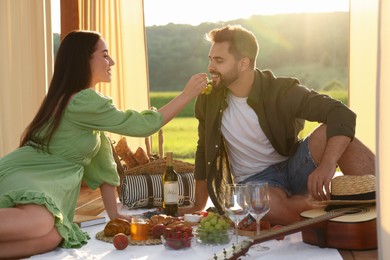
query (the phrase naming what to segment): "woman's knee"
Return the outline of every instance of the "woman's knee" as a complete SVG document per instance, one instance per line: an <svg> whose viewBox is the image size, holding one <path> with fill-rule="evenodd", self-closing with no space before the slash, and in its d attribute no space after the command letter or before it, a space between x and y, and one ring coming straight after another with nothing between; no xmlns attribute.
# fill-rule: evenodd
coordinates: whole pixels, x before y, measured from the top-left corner
<svg viewBox="0 0 390 260"><path fill-rule="evenodd" d="M59 234L56 228L52 227L54 228L47 234L41 237L29 239L23 239L10 241L0 242L0 259L7 258L16 259L29 257L34 255L41 254L49 252L53 250L61 244L62 238Z"/></svg>
<svg viewBox="0 0 390 260"><path fill-rule="evenodd" d="M49 233L44 236L43 237L31 240L26 246L30 248L29 254L32 255L40 254L49 252L55 249L59 246L62 241L62 238L55 227L53 227L53 228Z"/></svg>
<svg viewBox="0 0 390 260"><path fill-rule="evenodd" d="M35 235L33 237L43 236L49 233L54 227L55 222L55 218L49 210L45 206L33 204L28 204L24 205L19 205L15 207L22 211L21 218L24 218L26 220L24 228L25 228L24 233L28 232Z"/></svg>
<svg viewBox="0 0 390 260"><path fill-rule="evenodd" d="M41 241L42 249L48 251L54 250L55 248L59 246L62 241L63 238L60 235L55 227L53 227L53 228L46 236L45 235Z"/></svg>

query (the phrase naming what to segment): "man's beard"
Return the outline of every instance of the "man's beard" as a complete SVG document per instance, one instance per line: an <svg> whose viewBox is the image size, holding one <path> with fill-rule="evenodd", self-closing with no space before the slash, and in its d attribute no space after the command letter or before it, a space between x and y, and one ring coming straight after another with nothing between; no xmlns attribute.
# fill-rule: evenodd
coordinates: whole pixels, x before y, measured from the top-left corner
<svg viewBox="0 0 390 260"><path fill-rule="evenodd" d="M233 68L228 72L223 75L219 73L215 73L219 75L219 81L215 86L216 88L220 88L227 87L238 79L239 77L237 70L238 69Z"/></svg>

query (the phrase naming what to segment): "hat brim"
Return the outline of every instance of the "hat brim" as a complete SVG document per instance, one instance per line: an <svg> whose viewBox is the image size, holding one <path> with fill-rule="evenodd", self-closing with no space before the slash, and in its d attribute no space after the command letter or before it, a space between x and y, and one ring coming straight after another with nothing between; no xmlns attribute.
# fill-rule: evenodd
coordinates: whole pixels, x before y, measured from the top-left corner
<svg viewBox="0 0 390 260"><path fill-rule="evenodd" d="M328 220L332 221L352 223L359 223L372 220L377 218L376 207L377 206L372 204L362 207L358 206L360 205L355 206L351 205L345 208L349 208L352 210L356 209L360 209L362 210L358 210L354 213L347 213L344 215L334 218ZM300 215L305 218L314 218L322 216L325 214L329 213L331 211L337 211L337 209L328 211L324 209L327 207L318 207L320 208L316 208L302 212Z"/></svg>
<svg viewBox="0 0 390 260"><path fill-rule="evenodd" d="M365 204L376 203L376 200L374 199L370 200L334 200L316 201L311 201L315 204L320 205L318 206L336 205L356 205Z"/></svg>

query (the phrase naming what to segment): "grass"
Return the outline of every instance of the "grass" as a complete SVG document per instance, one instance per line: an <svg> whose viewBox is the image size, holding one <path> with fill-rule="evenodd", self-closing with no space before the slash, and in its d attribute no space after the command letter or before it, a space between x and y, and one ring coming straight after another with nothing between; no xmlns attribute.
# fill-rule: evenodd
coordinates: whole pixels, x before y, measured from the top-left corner
<svg viewBox="0 0 390 260"><path fill-rule="evenodd" d="M177 159L193 163L194 161L195 154L198 137L197 132L197 122L196 118L192 117L177 117L171 121L163 127L163 147L164 151L173 151L175 159ZM158 153L158 135L156 134L152 136L152 149L154 153Z"/></svg>
<svg viewBox="0 0 390 260"><path fill-rule="evenodd" d="M150 100L151 106L153 106L157 108L160 108L166 104L179 94L179 92L175 92L171 91L172 92L151 92L150 95ZM348 97L348 92L345 90L334 90L330 91L321 91L321 93L326 94L332 97L333 98L340 100L342 102L347 105ZM194 117L194 112L195 100L192 100L189 104L188 103L182 111L181 111L177 117Z"/></svg>
<svg viewBox="0 0 390 260"><path fill-rule="evenodd" d="M194 160L198 137L197 134L197 121L194 117L194 101L193 101L185 107L179 115L165 126L163 128L163 147L164 151L173 151L175 159L184 161L194 163ZM174 98L180 92L151 92L150 95L151 105L160 108ZM348 94L346 90L335 90L331 91L323 91L321 92L339 100L345 104L347 104ZM319 123L314 122L306 122L305 127L299 135L302 138L308 135ZM158 134L152 135L152 153L158 153Z"/></svg>
<svg viewBox="0 0 390 260"><path fill-rule="evenodd" d="M167 124L163 129L164 146L164 151L173 151L175 159L177 159L188 162L194 163L194 160L198 137L197 132L197 122L196 118L192 117L177 117ZM303 137L310 133L319 123L313 122L306 122L305 127L301 132L299 136ZM156 134L152 136L152 149L154 153L158 153L158 135Z"/></svg>

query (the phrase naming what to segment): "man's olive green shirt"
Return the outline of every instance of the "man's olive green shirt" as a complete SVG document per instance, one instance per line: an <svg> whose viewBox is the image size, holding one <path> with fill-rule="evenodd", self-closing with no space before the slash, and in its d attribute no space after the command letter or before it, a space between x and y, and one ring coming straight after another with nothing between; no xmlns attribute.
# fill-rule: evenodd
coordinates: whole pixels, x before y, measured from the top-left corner
<svg viewBox="0 0 390 260"><path fill-rule="evenodd" d="M248 105L254 110L258 117L260 126L276 151L282 155L289 156L293 154L301 141L298 136L299 132L303 129L305 120L327 124L327 138L339 135L347 136L353 138L355 134L356 115L349 108L339 101L331 98L326 95L320 94L301 85L297 79L276 77L269 71L254 70L255 76L251 91L247 100ZM215 89L208 95L200 95L197 99L195 106L195 115L199 122L198 131L199 136L195 160L195 178L199 180L207 180L209 196L218 210L222 212L221 202L224 191L224 184L232 182L227 155L221 130L222 114L227 105L226 99L228 91L226 88Z"/></svg>

